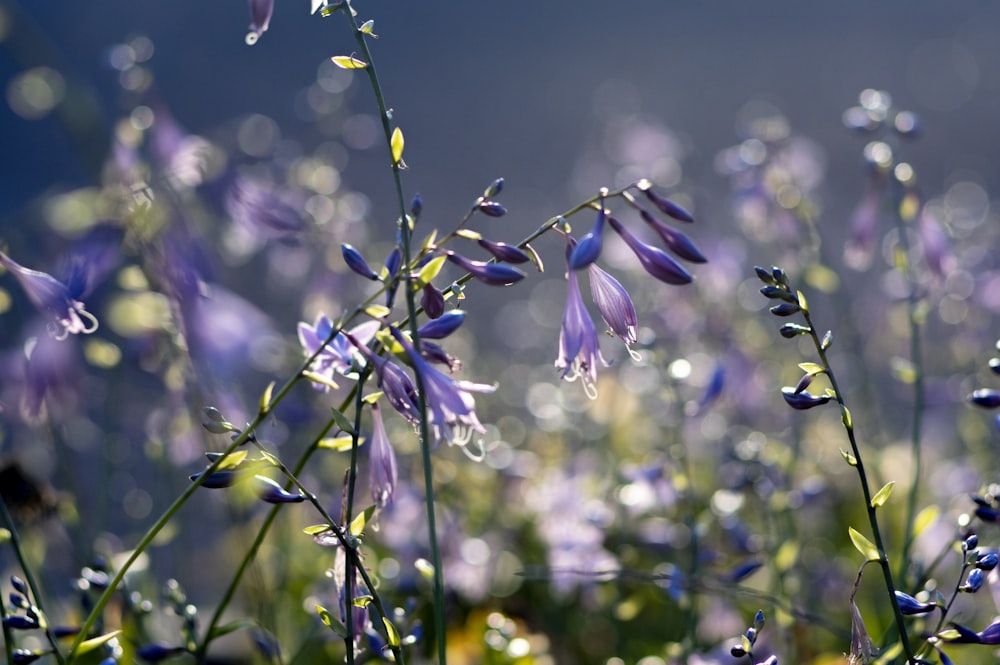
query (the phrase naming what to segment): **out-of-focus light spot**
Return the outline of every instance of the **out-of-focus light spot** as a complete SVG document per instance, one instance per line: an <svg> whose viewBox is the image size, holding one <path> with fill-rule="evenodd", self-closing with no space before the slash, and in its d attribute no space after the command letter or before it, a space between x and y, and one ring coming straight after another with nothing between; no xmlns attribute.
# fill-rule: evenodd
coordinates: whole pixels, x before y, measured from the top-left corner
<svg viewBox="0 0 1000 665"><path fill-rule="evenodd" d="M968 271L962 270L954 270L946 276L945 284L945 288L949 295L959 299L968 299L972 294L975 287L975 278Z"/></svg>
<svg viewBox="0 0 1000 665"><path fill-rule="evenodd" d="M867 161L883 169L888 169L892 164L893 158L892 149L887 143L880 141L874 141L867 144L864 149L864 156Z"/></svg>
<svg viewBox="0 0 1000 665"><path fill-rule="evenodd" d="M878 115L879 119L884 119L886 113L892 104L892 99L888 92L869 88L862 91L859 96L859 102L864 109Z"/></svg>
<svg viewBox="0 0 1000 665"><path fill-rule="evenodd" d="M657 656L646 656L638 661L636 665L666 665L666 661L664 659Z"/></svg>
<svg viewBox="0 0 1000 665"><path fill-rule="evenodd" d="M125 493L122 503L125 514L133 519L140 520L146 518L151 511L153 504L152 499L148 492L140 488L134 488Z"/></svg>
<svg viewBox="0 0 1000 665"><path fill-rule="evenodd" d="M754 166L762 164L767 156L767 149L763 142L755 138L744 141L739 148L739 155L743 162L749 165Z"/></svg>
<svg viewBox="0 0 1000 665"><path fill-rule="evenodd" d="M0 287L0 313L4 313L10 310L12 303L12 299L8 291Z"/></svg>
<svg viewBox="0 0 1000 665"><path fill-rule="evenodd" d="M531 652L531 646L528 640L522 637L518 637L511 640L507 648L507 655L512 658L518 659L527 657Z"/></svg>
<svg viewBox="0 0 1000 665"><path fill-rule="evenodd" d="M135 62L147 62L153 55L155 50L153 41L149 38L143 35L139 35L132 39L129 44L134 54Z"/></svg>
<svg viewBox="0 0 1000 665"><path fill-rule="evenodd" d="M338 67L330 59L325 58L318 68L317 73L317 84L325 91L336 95L343 92L350 87L353 77L351 73Z"/></svg>
<svg viewBox="0 0 1000 665"><path fill-rule="evenodd" d="M135 66L127 69L119 74L119 82L122 88L134 92L143 92L151 86L153 81L153 76L151 71L145 67Z"/></svg>
<svg viewBox="0 0 1000 665"><path fill-rule="evenodd" d="M356 114L347 119L343 124L342 130L344 143L351 148L359 150L365 150L371 148L375 143L378 133L378 124L373 116L366 114Z"/></svg>
<svg viewBox="0 0 1000 665"><path fill-rule="evenodd" d="M478 538L471 538L464 540L460 547L460 554L463 560L468 564L478 566L486 564L489 561L491 550L490 546L483 540Z"/></svg>
<svg viewBox="0 0 1000 665"><path fill-rule="evenodd" d="M341 179L339 171L331 166L327 165L320 165L313 169L307 178L304 184L311 188L319 194L328 195L334 194L339 188L341 183Z"/></svg>
<svg viewBox="0 0 1000 665"><path fill-rule="evenodd" d="M131 67L135 64L135 53L133 48L127 44L119 44L112 47L108 53L108 62L111 67L119 71L123 71Z"/></svg>
<svg viewBox="0 0 1000 665"><path fill-rule="evenodd" d="M968 314L968 305L965 300L949 295L942 299L938 307L938 313L944 323L955 325L962 323L966 318Z"/></svg>
<svg viewBox="0 0 1000 665"><path fill-rule="evenodd" d="M893 123L893 125L897 132L904 134L910 134L914 132L918 129L918 118L914 113L907 111L903 111L896 114Z"/></svg>
<svg viewBox="0 0 1000 665"><path fill-rule="evenodd" d="M337 215L342 222L354 223L363 221L368 214L370 207L370 200L363 194L355 192L350 192L337 198Z"/></svg>
<svg viewBox="0 0 1000 665"><path fill-rule="evenodd" d="M618 491L618 500L625 507L641 509L650 507L656 503L656 496L651 486L645 483L639 484L635 483L631 483L621 487Z"/></svg>
<svg viewBox="0 0 1000 665"><path fill-rule="evenodd" d="M514 462L514 454L512 448L507 442L501 441L496 441L487 446L487 456L484 462L491 468L495 470L502 470L507 468Z"/></svg>
<svg viewBox="0 0 1000 665"><path fill-rule="evenodd" d="M63 99L65 92L65 83L63 77L56 71L47 67L37 67L28 70L13 78L8 85L6 97L10 108L21 117L31 120L41 119L50 113Z"/></svg>
<svg viewBox="0 0 1000 665"><path fill-rule="evenodd" d="M379 577L385 580L396 578L399 574L401 569L400 565L396 559L389 557L385 557L379 561L378 568Z"/></svg>
<svg viewBox="0 0 1000 665"><path fill-rule="evenodd" d="M915 176L912 166L905 162L901 162L895 166L893 172L896 180L902 184L907 185L912 184Z"/></svg>
<svg viewBox="0 0 1000 665"><path fill-rule="evenodd" d="M777 192L775 198L780 207L791 210L795 208L801 203L802 199L801 191L796 186L789 184L785 184L780 187Z"/></svg>
<svg viewBox="0 0 1000 665"><path fill-rule="evenodd" d="M945 212L947 223L959 230L968 231L982 223L986 218L990 208L989 196L985 189L976 182L965 180L956 183L949 188L944 197Z"/></svg>
<svg viewBox="0 0 1000 665"><path fill-rule="evenodd" d="M861 106L856 106L846 109L842 115L842 122L848 128L853 130L872 131L878 128L879 122L868 110Z"/></svg>
<svg viewBox="0 0 1000 665"><path fill-rule="evenodd" d="M723 489L719 489L713 495L711 501L713 512L720 516L726 516L731 515L739 510L743 506L745 498L744 494Z"/></svg>
<svg viewBox="0 0 1000 665"><path fill-rule="evenodd" d="M64 233L79 233L90 228L97 222L99 193L96 189L84 188L50 198L44 203L43 214L46 221L52 228Z"/></svg>
<svg viewBox="0 0 1000 665"><path fill-rule="evenodd" d="M326 196L315 195L306 200L304 207L305 211L312 216L318 226L322 226L327 224L333 219L335 208L333 200Z"/></svg>
<svg viewBox="0 0 1000 665"><path fill-rule="evenodd" d="M118 334L127 337L136 337L164 329L170 318L170 308L167 299L161 294L149 292L131 294L124 294L116 298L111 304L106 318L111 329Z"/></svg>
<svg viewBox="0 0 1000 665"><path fill-rule="evenodd" d="M143 131L148 130L153 124L155 120L155 115L153 111L149 106L141 105L134 108L129 118L131 124L136 130Z"/></svg>
<svg viewBox="0 0 1000 665"><path fill-rule="evenodd" d="M692 372L692 364L687 360L682 358L674 361L668 366L668 372L671 377L678 380L682 380L688 378Z"/></svg>
<svg viewBox="0 0 1000 665"><path fill-rule="evenodd" d="M247 155L260 158L268 156L274 149L280 137L280 131L276 122L269 117L258 114L252 114L241 123L237 133L237 143L242 151Z"/></svg>
<svg viewBox="0 0 1000 665"><path fill-rule="evenodd" d="M117 278L117 283L121 288L132 291L145 291L149 289L149 283L141 268L134 265L123 267L119 272Z"/></svg>
<svg viewBox="0 0 1000 665"><path fill-rule="evenodd" d="M116 366L121 360L121 351L118 346L110 342L100 339L88 338L83 346L84 355L87 361L93 366L106 369Z"/></svg>

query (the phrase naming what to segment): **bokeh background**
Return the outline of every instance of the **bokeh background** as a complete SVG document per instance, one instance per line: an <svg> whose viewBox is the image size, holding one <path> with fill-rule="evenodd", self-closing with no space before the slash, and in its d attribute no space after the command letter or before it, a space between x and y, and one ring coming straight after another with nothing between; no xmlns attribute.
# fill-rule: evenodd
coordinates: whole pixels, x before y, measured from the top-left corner
<svg viewBox="0 0 1000 665"><path fill-rule="evenodd" d="M946 248L941 264L914 259L926 314L927 403L922 503L941 507L918 552L929 559L951 540L970 493L996 478L995 436L986 418L963 405L965 394L991 380L986 369L1000 311L995 195L1000 149L1000 6L990 2L699 3L583 0L532 4L369 2L357 5L362 19L375 19L373 52L394 118L406 135L405 193L423 196L422 229L450 229L493 178L504 177L506 217L476 227L492 239L513 242L598 190L646 177L696 214L697 225L685 228L709 259L690 288L651 284L621 243L610 242L604 261L632 292L641 316L639 364L610 339L597 402L553 371L564 295L561 240L539 241L548 269L514 289L469 288L469 321L448 349L464 361L466 378L500 383L497 395L478 399L491 453L480 466L445 448L437 460L454 616L455 658L471 662L516 662L525 649L540 662L665 662L685 642L709 662L728 662L726 641L744 630L761 600L718 590L740 564L762 562L751 589L772 594L767 613L786 612L771 648L800 662L833 662L843 650L856 554L841 536L861 519L855 479L837 452L846 445L835 414L790 414L777 389L794 383L810 349L777 337L751 268L779 262L814 291L820 324L831 328L861 434L874 448L876 476L909 491L911 398L904 284L893 269L892 194L874 187L865 145L879 139L916 172L916 189ZM54 594L71 614L67 580L98 553L108 557L127 549L199 468L200 451L222 445L198 429L199 407L215 403L237 423L269 381L289 374L298 359L294 325L353 305L365 287L339 263L339 242L352 242L379 264L393 242L396 208L371 90L328 60L354 50L341 17L309 16L307 3L281 0L260 43L247 47L245 2L95 2L73 5L1 1L0 10L0 241L19 262L50 272L96 222L108 216L99 193L115 189L113 139L170 130L208 140L208 178L182 187L185 219L200 278L217 285L215 305L193 312L154 296L169 279L169 251L135 244L94 297L102 345L80 344L61 399L41 420L20 414L25 340L35 333L34 312L7 275L1 302L0 455L62 499L61 520L29 518L28 536ZM141 588L155 598L164 579L177 576L197 604L212 607L220 583L259 525L259 509L213 496L188 514L150 560ZM306 539L300 548L270 545L240 604L294 653L330 652L302 607L331 596L322 553ZM403 491L372 546L372 564L399 599L425 594L411 564L426 551L425 539L407 528L420 518L419 495ZM260 234L233 223L227 192L238 176L278 185L303 226ZM920 120L916 137L850 130L843 119L865 89L888 91L892 110L911 110ZM266 434L292 457L315 431L332 399L302 387ZM869 262L843 253L852 226L874 191L878 224ZM337 505L344 460L331 456L312 465L308 477ZM393 422L404 478L418 480L414 437ZM889 622L873 584L865 608L874 635ZM300 510L274 542L295 542L311 518ZM963 616L986 618L997 608L979 597ZM149 625L154 636L170 640L170 618ZM691 542L703 543L695 572L687 567ZM692 595L706 620L688 626ZM227 648L249 659L250 647L234 638ZM608 584L598 571L625 570ZM783 594L806 614L772 600ZM933 244L914 235L916 252Z"/></svg>

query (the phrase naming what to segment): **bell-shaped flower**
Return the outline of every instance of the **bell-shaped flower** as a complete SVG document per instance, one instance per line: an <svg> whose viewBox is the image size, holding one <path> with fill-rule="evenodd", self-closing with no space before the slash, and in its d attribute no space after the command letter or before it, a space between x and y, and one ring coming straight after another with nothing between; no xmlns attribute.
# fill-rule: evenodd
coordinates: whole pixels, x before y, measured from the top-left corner
<svg viewBox="0 0 1000 665"><path fill-rule="evenodd" d="M19 264L4 253L0 251L0 264L17 279L31 303L47 318L49 333L57 339L64 339L70 334L90 334L98 329L98 320L86 310L85 305L77 299L82 294L73 291L50 274L30 269Z"/></svg>
<svg viewBox="0 0 1000 665"><path fill-rule="evenodd" d="M372 352L364 342L349 333L345 333L346 338L361 352L364 357L373 367L378 380L378 384L392 407L409 422L415 426L419 425L420 420L417 402L417 390L412 380L406 372L397 364Z"/></svg>
<svg viewBox="0 0 1000 665"><path fill-rule="evenodd" d="M226 200L227 213L251 239L290 241L300 236L306 228L306 223L299 211L299 207L292 194L280 190L273 185L262 180L241 176L235 180L228 193Z"/></svg>
<svg viewBox="0 0 1000 665"><path fill-rule="evenodd" d="M613 333L625 342L633 359L637 359L637 355L631 351L631 345L637 343L637 314L633 303L629 295L622 285L615 278L599 267L595 262L588 266L591 293L593 300L605 322Z"/></svg>
<svg viewBox="0 0 1000 665"><path fill-rule="evenodd" d="M600 255L602 248L602 240L603 230L606 218L606 213L603 206L592 229L580 239L572 250L569 257L569 266L571 270L580 270L592 264Z"/></svg>
<svg viewBox="0 0 1000 665"><path fill-rule="evenodd" d="M447 259L469 273L478 280L488 285L501 286L508 286L517 282L524 278L525 274L519 270L507 265L489 262L475 261L450 251L446 253Z"/></svg>
<svg viewBox="0 0 1000 665"><path fill-rule="evenodd" d="M371 494L374 502L380 507L393 502L398 476L395 454L387 435L380 410L377 404L372 404L373 430L369 462L369 473Z"/></svg>
<svg viewBox="0 0 1000 665"><path fill-rule="evenodd" d="M564 311L559 343L559 355L555 363L555 367L562 370L561 378L570 381L581 378L586 394L592 399L596 398L597 365L598 361L608 367L609 363L601 355L597 333L580 294L578 281L575 271L570 270L567 277L568 283L567 299Z"/></svg>
<svg viewBox="0 0 1000 665"><path fill-rule="evenodd" d="M493 393L497 386L456 380L436 369L416 351L411 343L395 327L389 327L393 337L402 345L423 385L426 400L428 424L435 442L440 442L442 438L448 441L449 445L458 445L473 459L481 459L484 452L472 453L466 445L471 441L474 432L485 433L485 429L478 419L475 410L474 392Z"/></svg>
<svg viewBox="0 0 1000 665"><path fill-rule="evenodd" d="M274 9L274 0L249 0L249 6L251 17L251 22L249 28L250 32L246 35L246 42L249 46L255 44L263 33L268 29L270 20Z"/></svg>
<svg viewBox="0 0 1000 665"><path fill-rule="evenodd" d="M611 217L607 220L611 226L627 244L639 260L644 270L654 277L666 283L674 285L682 285L692 282L692 276L663 250L644 243L637 238L616 219Z"/></svg>
<svg viewBox="0 0 1000 665"><path fill-rule="evenodd" d="M333 324L327 316L320 314L313 325L303 322L298 323L298 338L304 352L308 357L317 354L309 369L313 375L315 388L326 391L335 386L334 374L346 375L351 369L354 350L354 346L344 334L338 333L328 342L333 331ZM381 325L376 320L361 324L350 331L350 337L363 346L370 342Z"/></svg>

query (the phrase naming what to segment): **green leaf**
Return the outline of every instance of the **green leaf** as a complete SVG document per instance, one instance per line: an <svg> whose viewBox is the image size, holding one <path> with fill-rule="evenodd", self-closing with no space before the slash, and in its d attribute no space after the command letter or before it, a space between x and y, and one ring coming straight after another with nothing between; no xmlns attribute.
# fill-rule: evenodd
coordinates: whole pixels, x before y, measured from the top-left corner
<svg viewBox="0 0 1000 665"><path fill-rule="evenodd" d="M101 646L110 640L122 633L121 629L112 631L112 632L86 640L77 647L75 654L77 656L85 654Z"/></svg>
<svg viewBox="0 0 1000 665"><path fill-rule="evenodd" d="M801 291L797 291L798 304L801 310L807 315L809 311L808 308L808 304L806 299L804 295Z"/></svg>
<svg viewBox="0 0 1000 665"><path fill-rule="evenodd" d="M823 373L826 371L823 366L815 363L809 362L805 362L803 363L799 363L798 367L804 371L807 374L815 376Z"/></svg>
<svg viewBox="0 0 1000 665"><path fill-rule="evenodd" d="M381 305L370 305L365 310L366 314L375 319L382 319L388 316L392 312L388 307Z"/></svg>
<svg viewBox="0 0 1000 665"><path fill-rule="evenodd" d="M303 529L304 533L311 536L318 535L327 532L331 530L330 524L318 524L309 526Z"/></svg>
<svg viewBox="0 0 1000 665"><path fill-rule="evenodd" d="M306 370L302 372L302 376L312 382L327 386L334 389L339 388L339 385L326 375Z"/></svg>
<svg viewBox="0 0 1000 665"><path fill-rule="evenodd" d="M354 69L363 69L367 67L367 63L352 56L333 56L331 59L335 65L343 69L351 70Z"/></svg>
<svg viewBox="0 0 1000 665"><path fill-rule="evenodd" d="M842 449L840 451L842 456L849 465L853 467L857 466L857 460L854 455Z"/></svg>
<svg viewBox="0 0 1000 665"><path fill-rule="evenodd" d="M335 408L332 408L331 410L334 421L339 428L346 433L353 434L354 430L353 424L342 412Z"/></svg>
<svg viewBox="0 0 1000 665"><path fill-rule="evenodd" d="M438 256L427 263L421 270L418 276L419 284L429 284L437 276L445 262L446 257L442 256Z"/></svg>
<svg viewBox="0 0 1000 665"><path fill-rule="evenodd" d="M393 130L390 141L392 158L394 163L397 164L401 161L405 143L403 134L399 127L397 127Z"/></svg>
<svg viewBox="0 0 1000 665"><path fill-rule="evenodd" d="M353 435L345 435L347 436L330 437L321 439L316 446L321 449L333 450L339 452L351 451L353 444ZM361 436L358 440L358 447L364 443L365 439Z"/></svg>
<svg viewBox="0 0 1000 665"><path fill-rule="evenodd" d="M319 605L316 605L316 610L322 622L342 638L347 638L348 636L346 626L338 619L331 615L327 609Z"/></svg>
<svg viewBox="0 0 1000 665"><path fill-rule="evenodd" d="M375 506L372 505L356 516L352 521L350 525L349 532L352 536L358 537L362 534L367 523L375 511Z"/></svg>
<svg viewBox="0 0 1000 665"><path fill-rule="evenodd" d="M544 272L544 265L540 256L534 248L529 244L524 246L524 250L528 253L531 260L536 266L540 272Z"/></svg>
<svg viewBox="0 0 1000 665"><path fill-rule="evenodd" d="M399 634L391 622L386 617L382 617L382 621L385 627L387 635L387 640L390 647L398 647L401 643Z"/></svg>
<svg viewBox="0 0 1000 665"><path fill-rule="evenodd" d="M926 507L919 512L914 520L913 535L914 539L919 536L939 518L940 510L938 506L933 504Z"/></svg>
<svg viewBox="0 0 1000 665"><path fill-rule="evenodd" d="M437 238L437 230L435 229L425 238L421 246L423 252L427 252L436 246ZM388 272L386 270L383 266L383 270L386 274L382 276L383 281Z"/></svg>
<svg viewBox="0 0 1000 665"><path fill-rule="evenodd" d="M242 463L247 456L248 451L244 450L234 451L221 460L217 468L218 471L237 468Z"/></svg>
<svg viewBox="0 0 1000 665"><path fill-rule="evenodd" d="M857 550L869 561L880 561L880 556L877 547L862 534L852 527L849 527L849 533L851 541Z"/></svg>
<svg viewBox="0 0 1000 665"><path fill-rule="evenodd" d="M354 606L361 608L367 608L372 601L374 596L368 595L362 595L354 598L352 602Z"/></svg>
<svg viewBox="0 0 1000 665"><path fill-rule="evenodd" d="M259 413L263 414L267 412L270 406L272 397L273 390L276 384L273 380L261 396L259 404Z"/></svg>
<svg viewBox="0 0 1000 665"><path fill-rule="evenodd" d="M874 508L878 508L885 504L892 492L896 481L889 481L871 498L871 506Z"/></svg>

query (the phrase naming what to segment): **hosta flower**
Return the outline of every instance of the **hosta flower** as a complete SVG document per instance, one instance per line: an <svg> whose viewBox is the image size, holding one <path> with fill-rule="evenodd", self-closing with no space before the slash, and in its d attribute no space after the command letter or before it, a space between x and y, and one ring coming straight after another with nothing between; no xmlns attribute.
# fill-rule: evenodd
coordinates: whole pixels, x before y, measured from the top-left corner
<svg viewBox="0 0 1000 665"><path fill-rule="evenodd" d="M827 403L831 400L831 396L827 395L815 395L806 391L795 392L795 388L786 387L782 389L782 395L786 402L793 408L799 410L807 410Z"/></svg>
<svg viewBox="0 0 1000 665"><path fill-rule="evenodd" d="M629 295L622 285L613 277L594 263L588 266L592 298L603 319L613 333L621 339L629 347L637 342L637 314L633 303ZM635 359L636 355L629 349L630 353Z"/></svg>
<svg viewBox="0 0 1000 665"><path fill-rule="evenodd" d="M249 0L249 7L251 16L250 31L246 38L246 42L249 46L255 44L263 33L268 29L270 20L274 9L274 0Z"/></svg>
<svg viewBox="0 0 1000 665"><path fill-rule="evenodd" d="M524 278L525 274L516 268L503 264L489 262L475 261L450 251L446 253L448 260L470 273L476 279L486 284L496 286L509 286Z"/></svg>
<svg viewBox="0 0 1000 665"><path fill-rule="evenodd" d="M477 243L489 252L499 261L516 264L525 263L531 260L529 255L523 250L513 245L501 242L497 242L491 241L485 238L480 238Z"/></svg>
<svg viewBox="0 0 1000 665"><path fill-rule="evenodd" d="M339 333L327 344L323 345L333 332L332 323L326 315L319 315L312 326L302 321L298 325L298 338L307 357L319 352L309 369L318 377L325 378L326 382L314 382L314 387L326 391L335 385L334 374L347 374L351 369L354 346L346 335ZM359 345L364 346L373 338L379 327L379 322L373 321L359 325L348 333Z"/></svg>
<svg viewBox="0 0 1000 665"><path fill-rule="evenodd" d="M371 363L378 380L378 384L392 407L409 422L415 426L420 425L419 410L417 404L417 390L412 380L406 372L395 363L375 354L360 340L350 333L345 333L346 338L360 351L367 361Z"/></svg>
<svg viewBox="0 0 1000 665"><path fill-rule="evenodd" d="M555 363L555 368L563 370L561 377L570 382L580 377L586 393L591 399L596 398L597 366L598 360L606 366L610 365L601 354L596 330L582 299L575 271L570 270L567 277L568 283L567 301L565 306L559 344L559 356Z"/></svg>
<svg viewBox="0 0 1000 665"><path fill-rule="evenodd" d="M668 284L679 285L690 283L692 279L691 275L663 250L644 243L637 238L615 218L609 217L608 222L630 248L639 260L644 270L654 277Z"/></svg>
<svg viewBox="0 0 1000 665"><path fill-rule="evenodd" d="M602 248L602 240L603 230L606 218L606 213L602 206L592 229L582 237L571 251L569 259L569 267L573 270L579 270L592 264L600 255Z"/></svg>
<svg viewBox="0 0 1000 665"><path fill-rule="evenodd" d="M418 334L421 339L441 339L447 337L460 327L464 321L465 315L465 311L456 309L442 314L441 316L425 324L419 328Z"/></svg>
<svg viewBox="0 0 1000 665"><path fill-rule="evenodd" d="M485 433L485 429L478 419L475 410L474 392L491 393L496 390L496 386L452 379L432 366L417 352L409 341L395 327L390 327L391 334L402 345L422 383L425 393L428 423L435 441L439 443L442 438L448 441L449 445L459 445L472 459L481 459L482 453L477 454L469 451L467 446L475 432Z"/></svg>
<svg viewBox="0 0 1000 665"><path fill-rule="evenodd" d="M372 404L373 430L369 462L370 487L373 500L378 506L382 507L393 501L398 477L395 455L384 426L380 410L377 404Z"/></svg>
<svg viewBox="0 0 1000 665"><path fill-rule="evenodd" d="M27 268L19 264L4 253L0 251L0 264L16 278L30 301L48 320L49 333L58 339L64 339L70 334L90 334L98 329L98 320L86 310L84 303L79 301L81 285L75 284L72 290L49 274Z"/></svg>

